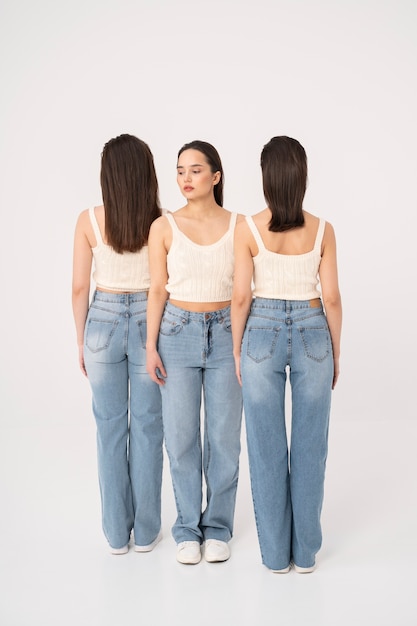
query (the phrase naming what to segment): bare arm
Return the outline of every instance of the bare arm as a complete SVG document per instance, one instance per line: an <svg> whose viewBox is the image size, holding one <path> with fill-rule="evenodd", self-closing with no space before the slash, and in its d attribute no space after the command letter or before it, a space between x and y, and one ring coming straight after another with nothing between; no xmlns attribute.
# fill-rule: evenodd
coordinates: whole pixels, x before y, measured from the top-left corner
<svg viewBox="0 0 417 626"><path fill-rule="evenodd" d="M168 295L165 286L168 280L167 269L167 237L169 226L166 218L162 217L154 221L151 227L148 240L148 245L150 272L151 282L148 296L147 313L147 342L146 346L147 358L147 371L153 381L161 385L165 384L165 381L158 375L158 371L165 378L167 374L157 349L159 330L163 312Z"/></svg>
<svg viewBox="0 0 417 626"><path fill-rule="evenodd" d="M84 340L84 331L89 305L90 281L92 262L92 253L90 244L87 238L86 232L88 216L88 212L84 211L80 215L78 219L75 231L73 261L72 296L72 303L73 313L76 329L77 341L79 352L79 363L81 370L86 377L87 375L84 362L83 348Z"/></svg>
<svg viewBox="0 0 417 626"><path fill-rule="evenodd" d="M323 302L324 307L329 327L332 342L334 363L334 376L332 388L334 389L339 376L339 368L340 346L342 322L342 305L338 282L336 243L333 227L327 222L323 242L323 251L319 271Z"/></svg>
<svg viewBox="0 0 417 626"><path fill-rule="evenodd" d="M233 343L233 351L235 362L236 375L241 385L240 359L241 355L241 345L245 327L252 300L252 292L253 260L249 241L251 236L249 229L245 221L236 225L234 243L234 253L235 261L233 291L231 306L231 319Z"/></svg>

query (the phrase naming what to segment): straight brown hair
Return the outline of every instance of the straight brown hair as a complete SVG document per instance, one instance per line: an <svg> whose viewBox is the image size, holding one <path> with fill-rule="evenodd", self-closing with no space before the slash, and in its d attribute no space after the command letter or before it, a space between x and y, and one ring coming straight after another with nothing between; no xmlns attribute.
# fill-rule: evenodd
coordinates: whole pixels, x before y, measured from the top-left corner
<svg viewBox="0 0 417 626"><path fill-rule="evenodd" d="M128 134L123 134L108 141L105 145L102 152L100 177L105 215L105 234L107 242L117 253L130 252L137 252L147 243L150 227L153 221L161 215L158 185L154 164L153 156L147 144L138 138Z"/></svg>
<svg viewBox="0 0 417 626"><path fill-rule="evenodd" d="M269 225L269 230L273 232L282 232L304 225L304 217L302 209L307 183L307 157L303 146L296 140L286 136L278 136L272 138L264 147L261 154L261 164L264 196L272 215Z"/></svg>

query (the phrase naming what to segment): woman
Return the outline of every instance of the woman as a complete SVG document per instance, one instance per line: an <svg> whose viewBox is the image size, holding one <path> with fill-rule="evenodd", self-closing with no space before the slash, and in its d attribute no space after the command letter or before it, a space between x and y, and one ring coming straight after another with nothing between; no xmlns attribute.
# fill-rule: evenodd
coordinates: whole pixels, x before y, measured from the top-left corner
<svg viewBox="0 0 417 626"><path fill-rule="evenodd" d="M233 256L233 236L237 215L223 209L223 171L220 157L213 146L203 141L193 141L180 148L177 165L177 182L187 202L184 207L155 221L150 231L149 246L151 281L148 304L147 368L152 380L159 384L162 396L165 443L169 458L178 516L172 530L177 546L177 561L187 564L197 564L201 559L201 544L205 541L205 559L209 562L226 561L230 555L228 543L232 535L239 460L242 404L240 388L235 376L230 321L230 305L234 267ZM200 417L202 390L205 410L203 455L201 450ZM206 507L202 513L202 467L206 483Z"/></svg>
<svg viewBox="0 0 417 626"><path fill-rule="evenodd" d="M307 180L307 159L303 147L294 138L274 137L264 148L261 157L264 194L268 207L237 226L235 238L236 267L232 303L233 345L237 376L242 385L252 492L259 540L263 563L274 572L287 573L292 562L297 573L313 572L322 537L320 522L328 439L328 429L331 394L338 378L342 312L337 273L335 234L331 225L302 209ZM285 388L288 370L292 394L291 450L289 459L285 421ZM321 294L317 288L320 279Z"/></svg>
<svg viewBox="0 0 417 626"><path fill-rule="evenodd" d="M104 146L101 163L101 185L104 205L84 211L79 216L75 233L73 279L73 306L81 370L88 378L92 389L93 407L97 428L98 460L103 529L113 554L125 554L128 550L130 536L133 529L136 552L151 551L160 539L163 426L159 387L151 381L146 371L146 320L147 294L150 284L147 241L151 223L161 215L158 197L158 186L152 154L147 144L136 137L125 134L112 139ZM89 308L90 278L94 258L96 290Z"/></svg>

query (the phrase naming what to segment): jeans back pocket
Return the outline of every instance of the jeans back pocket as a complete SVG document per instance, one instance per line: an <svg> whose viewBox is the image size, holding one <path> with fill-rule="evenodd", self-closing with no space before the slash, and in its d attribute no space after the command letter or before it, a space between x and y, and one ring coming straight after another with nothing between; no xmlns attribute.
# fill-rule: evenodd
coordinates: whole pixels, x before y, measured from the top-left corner
<svg viewBox="0 0 417 626"><path fill-rule="evenodd" d="M260 362L271 358L275 350L280 332L280 327L249 327L247 333L247 354L254 362Z"/></svg>
<svg viewBox="0 0 417 626"><path fill-rule="evenodd" d="M331 353L331 343L329 331L326 325L323 327L307 327L299 328L300 335L302 340L306 356L314 361L321 362L325 360Z"/></svg>
<svg viewBox="0 0 417 626"><path fill-rule="evenodd" d="M107 321L99 320L92 318L90 318L87 323L86 332L86 345L90 351L94 353L107 349L115 332L118 325L118 320Z"/></svg>

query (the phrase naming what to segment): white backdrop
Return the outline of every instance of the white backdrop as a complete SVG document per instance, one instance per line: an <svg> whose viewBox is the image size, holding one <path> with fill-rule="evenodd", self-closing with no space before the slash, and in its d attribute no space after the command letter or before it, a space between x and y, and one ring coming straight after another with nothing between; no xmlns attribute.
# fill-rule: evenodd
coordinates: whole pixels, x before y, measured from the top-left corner
<svg viewBox="0 0 417 626"><path fill-rule="evenodd" d="M414 294L416 260L415 227L416 132L417 6L413 0L259 0L248 7L239 0L201 2L158 0L53 0L3 0L1 7L1 143L0 162L2 337L0 380L3 424L51 426L68 422L77 434L91 418L88 385L79 374L70 300L73 231L78 212L100 201L99 168L102 145L110 138L126 131L147 140L155 156L162 206L175 211L183 202L175 181L176 152L183 143L198 138L212 142L220 151L225 169L225 207L250 215L264 208L259 162L262 145L277 133L296 137L305 147L309 160L309 186L304 207L334 224L338 242L341 287L345 313L340 382L334 395L333 420L371 420L417 418L412 396L415 379L415 333L410 300Z"/></svg>
<svg viewBox="0 0 417 626"><path fill-rule="evenodd" d="M416 274L417 74L416 0L193 0L1 0L0 7L0 281L1 289L0 398L0 550L1 624L87 626L130 623L149 609L152 623L192 623L202 608L201 624L211 624L223 601L225 622L275 624L277 607L284 622L320 626L415 624L414 564L416 560L415 441L417 413L414 403L416 338L414 309ZM101 532L95 449L95 432L88 381L79 373L71 301L72 244L78 212L102 201L99 182L100 154L105 141L125 131L147 140L155 157L162 206L174 210L184 203L176 184L176 153L183 143L198 138L215 144L225 167L225 207L250 215L264 208L259 157L263 145L278 133L293 136L305 146L309 160L309 183L304 208L331 221L336 231L344 312L340 381L334 394L324 525L323 567L305 584L294 575L278 581L261 568L251 505L247 458L243 439L232 560L218 569L182 570L175 561L170 528L176 512L166 462L163 492L164 540L147 561L132 553L121 561L109 558ZM192 621L183 620L184 608Z"/></svg>

